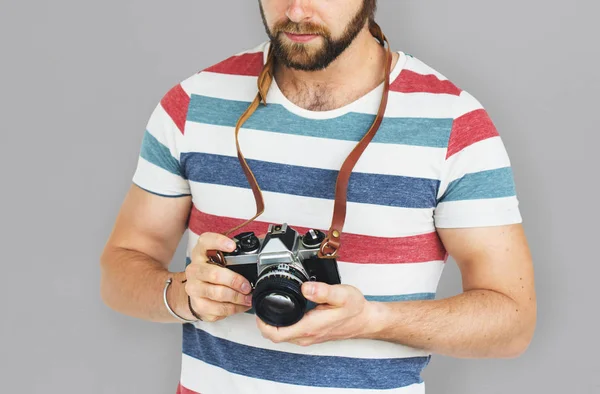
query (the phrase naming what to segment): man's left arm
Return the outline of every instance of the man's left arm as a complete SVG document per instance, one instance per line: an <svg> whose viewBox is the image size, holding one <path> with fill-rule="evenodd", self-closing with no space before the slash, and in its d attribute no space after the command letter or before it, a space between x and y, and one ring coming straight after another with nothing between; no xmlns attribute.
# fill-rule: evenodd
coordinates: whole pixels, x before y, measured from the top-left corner
<svg viewBox="0 0 600 394"><path fill-rule="evenodd" d="M536 300L533 267L527 242L521 224L505 226L457 229L438 229L441 238L450 255L454 257L461 271L463 284L463 294L442 300L371 304L367 309L371 309L372 323L367 328L374 330L361 336L395 342L454 357L483 358L488 357L499 358L520 356L526 349L532 338L536 321Z"/></svg>

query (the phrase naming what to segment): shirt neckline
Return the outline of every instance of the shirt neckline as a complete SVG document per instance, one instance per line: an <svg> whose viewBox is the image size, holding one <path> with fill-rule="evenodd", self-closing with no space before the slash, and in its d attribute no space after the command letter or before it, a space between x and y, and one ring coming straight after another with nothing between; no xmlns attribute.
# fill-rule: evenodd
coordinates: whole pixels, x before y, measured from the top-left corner
<svg viewBox="0 0 600 394"><path fill-rule="evenodd" d="M299 116L311 119L330 119L342 116L351 112L363 112L374 105L375 111L379 106L383 92L384 83L383 82L369 92L350 103L335 109L323 111L314 111L303 108L290 101L283 93L280 89L274 77L271 86L267 95L267 103L271 102L282 105L286 110ZM401 51L397 51L399 58L396 64L390 74L390 85L396 79L404 68L407 60L406 54ZM267 42L263 50L263 65L265 64L270 46L270 42Z"/></svg>

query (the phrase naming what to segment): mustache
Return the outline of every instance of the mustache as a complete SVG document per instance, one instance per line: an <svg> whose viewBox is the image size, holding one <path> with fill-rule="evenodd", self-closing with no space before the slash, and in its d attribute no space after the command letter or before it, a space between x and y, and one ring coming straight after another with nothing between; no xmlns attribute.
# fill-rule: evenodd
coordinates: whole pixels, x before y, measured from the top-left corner
<svg viewBox="0 0 600 394"><path fill-rule="evenodd" d="M317 35L328 37L330 36L330 32L324 27L316 24L310 23L296 23L289 20L287 21L276 23L273 29L273 34L274 36L280 33L302 34Z"/></svg>

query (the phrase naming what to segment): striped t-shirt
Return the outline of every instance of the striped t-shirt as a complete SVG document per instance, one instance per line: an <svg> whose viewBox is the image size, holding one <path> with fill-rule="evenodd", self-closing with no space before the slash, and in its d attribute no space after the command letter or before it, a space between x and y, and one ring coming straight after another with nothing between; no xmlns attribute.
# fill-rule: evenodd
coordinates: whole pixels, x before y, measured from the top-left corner
<svg viewBox="0 0 600 394"><path fill-rule="evenodd" d="M347 214L338 262L342 282L357 287L368 300L387 302L433 299L448 255L435 229L502 225L521 222L509 158L496 128L479 102L435 70L409 54L399 52L399 60L392 71L388 106L380 129L356 165L349 181ZM257 80L269 47L268 41L252 50L241 53L196 74L173 87L160 101L149 120L133 182L147 191L167 197L192 196L193 204L189 222L188 257L200 233L225 231L255 215L255 199L236 155L234 129L238 119L257 93ZM336 341L304 347L286 343L275 344L261 336L252 313L242 313L214 323L183 324L182 369L178 393L220 393L293 394L374 393L423 394L425 388L420 374L431 358L428 352L385 341L361 339ZM314 112L296 106L284 96L274 81L269 91L266 106L261 106L242 127L239 138L242 150L263 191L266 212L242 230L265 234L269 223L287 223L303 234L309 227L327 231L331 223L336 178L343 161L372 124L381 99L383 84L349 105L329 111Z"/></svg>

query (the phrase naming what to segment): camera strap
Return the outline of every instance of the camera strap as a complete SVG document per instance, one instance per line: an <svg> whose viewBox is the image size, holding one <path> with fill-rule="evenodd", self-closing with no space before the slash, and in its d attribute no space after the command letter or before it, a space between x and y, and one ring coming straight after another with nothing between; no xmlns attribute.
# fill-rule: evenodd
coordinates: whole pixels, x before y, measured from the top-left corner
<svg viewBox="0 0 600 394"><path fill-rule="evenodd" d="M326 237L321 243L318 255L319 258L336 258L341 244L340 240L346 216L347 191L350 175L355 165L364 151L375 135L381 124L383 119L388 100L392 59L390 44L380 28L376 23L372 22L370 29L372 35L377 38L382 46L387 46L384 87L381 102L373 124L345 160L338 174L335 190L335 202L331 226ZM252 172L241 151L238 138L240 128L256 110L261 102L266 105L266 96L273 80L274 58L273 52L270 47L265 65L258 78L258 93L253 101L239 119L235 129L235 138L238 158L254 194L257 212L254 217L224 233L228 235L252 222L264 212L264 201L261 190ZM209 253L209 257L223 261L221 256L217 256L213 253Z"/></svg>

